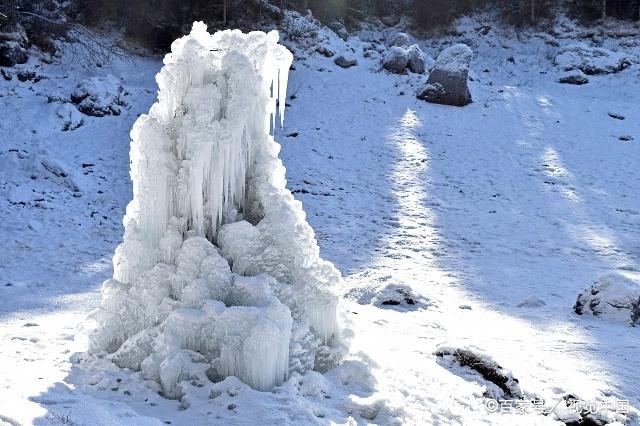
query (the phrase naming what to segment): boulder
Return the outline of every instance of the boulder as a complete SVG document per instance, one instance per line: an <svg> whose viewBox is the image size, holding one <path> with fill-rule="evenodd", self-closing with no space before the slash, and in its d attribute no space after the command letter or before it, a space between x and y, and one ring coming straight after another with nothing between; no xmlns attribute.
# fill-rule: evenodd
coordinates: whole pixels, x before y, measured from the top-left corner
<svg viewBox="0 0 640 426"><path fill-rule="evenodd" d="M599 278L587 289L578 295L576 302L573 308L578 315L591 315L605 319L629 324L634 326L640 324L640 282L628 278L618 273L614 273Z"/></svg>
<svg viewBox="0 0 640 426"><path fill-rule="evenodd" d="M408 57L408 62L407 66L411 72L419 74L423 74L425 71L425 60L423 52L417 44L413 44L407 51Z"/></svg>
<svg viewBox="0 0 640 426"><path fill-rule="evenodd" d="M392 14L390 15L386 15L381 18L381 22L385 25L389 27L392 27L397 25L400 23L401 17L399 14Z"/></svg>
<svg viewBox="0 0 640 426"><path fill-rule="evenodd" d="M433 103L456 106L465 106L472 102L472 98L467 83L469 72L469 67L473 54L472 50L465 44L458 44L444 50L438 57L430 74L426 85L418 94L418 98Z"/></svg>
<svg viewBox="0 0 640 426"><path fill-rule="evenodd" d="M410 45L411 43L411 37L407 34L403 32L398 32L391 37L389 41L389 47L393 47L395 46L402 47L406 47Z"/></svg>
<svg viewBox="0 0 640 426"><path fill-rule="evenodd" d="M343 68L348 68L357 65L357 60L354 58L350 58L352 57L346 58L347 57L340 55L342 56L337 57L334 61L335 64Z"/></svg>
<svg viewBox="0 0 640 426"><path fill-rule="evenodd" d="M65 131L69 131L74 130L82 126L84 123L83 115L72 105L68 103L64 103L57 109L56 115L60 119L61 123L61 130Z"/></svg>
<svg viewBox="0 0 640 426"><path fill-rule="evenodd" d="M409 60L409 56L406 50L401 47L397 46L392 46L386 53L383 59L383 67L392 73L399 74L403 73L408 64Z"/></svg>
<svg viewBox="0 0 640 426"><path fill-rule="evenodd" d="M16 41L9 40L0 42L0 66L6 66L10 67L18 64L22 64L27 62L28 58L27 51Z"/></svg>
<svg viewBox="0 0 640 426"><path fill-rule="evenodd" d="M559 83L567 84L580 85L588 84L589 80L583 72L579 70L575 70L566 73L558 79Z"/></svg>

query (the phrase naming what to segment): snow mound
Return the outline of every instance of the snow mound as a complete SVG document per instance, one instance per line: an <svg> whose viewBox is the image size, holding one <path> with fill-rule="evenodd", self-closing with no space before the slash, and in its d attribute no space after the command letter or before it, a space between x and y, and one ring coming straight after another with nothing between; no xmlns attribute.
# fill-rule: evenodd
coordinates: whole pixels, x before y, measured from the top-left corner
<svg viewBox="0 0 640 426"><path fill-rule="evenodd" d="M425 309L430 305L430 301L412 290L410 286L403 284L383 284L392 278L389 276L384 276L368 284L352 287L345 295L346 298L353 300L357 303L363 305L373 305L380 308L391 309L401 311L407 311Z"/></svg>
<svg viewBox="0 0 640 426"><path fill-rule="evenodd" d="M123 98L125 91L120 81L115 77L111 75L103 77L93 77L83 81L77 86L70 96L71 102L77 105L77 109L84 114L97 117L102 117L106 115L120 115L122 107L128 106Z"/></svg>
<svg viewBox="0 0 640 426"><path fill-rule="evenodd" d="M640 282L628 278L620 274L616 273L606 275L598 279L590 287L578 295L576 302L573 308L578 315L588 314L614 321L625 322L633 325L640 324Z"/></svg>
<svg viewBox="0 0 640 426"><path fill-rule="evenodd" d="M589 46L583 43L575 43L561 48L555 59L556 65L564 71L579 70L588 75L594 75L615 73L623 70L631 65L632 61L630 57L623 53L610 51L606 49Z"/></svg>
<svg viewBox="0 0 640 426"><path fill-rule="evenodd" d="M336 286L341 285L341 276L332 264L321 260L313 231L307 223L301 205L286 188L285 170L278 156L279 147L271 135L277 113L283 119L288 72L293 55L278 43L278 33L223 31L210 35L203 23L195 23L190 34L175 41L157 78L160 90L157 103L136 121L131 134L131 173L134 194L124 217L125 238L114 254L114 277L103 284L101 308L93 313L89 353L107 355L119 366L142 372L144 377L160 383L164 396L180 399L182 382L200 385L207 380L218 381L233 375L257 390L266 390L283 383L290 374L311 370L324 371L336 364L343 348L338 324Z"/></svg>
<svg viewBox="0 0 640 426"><path fill-rule="evenodd" d="M57 117L61 120L61 130L65 131L69 131L74 130L80 127L84 124L84 120L82 114L78 110L78 109L68 103L64 103L59 106L56 112Z"/></svg>

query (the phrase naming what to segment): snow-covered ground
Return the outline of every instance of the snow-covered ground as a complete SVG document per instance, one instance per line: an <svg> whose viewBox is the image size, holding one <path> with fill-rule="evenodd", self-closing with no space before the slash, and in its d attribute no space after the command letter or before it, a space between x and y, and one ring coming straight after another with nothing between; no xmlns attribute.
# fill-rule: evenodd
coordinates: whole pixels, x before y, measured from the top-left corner
<svg viewBox="0 0 640 426"><path fill-rule="evenodd" d="M100 283L112 275L111 256L121 238L124 209L131 196L128 154L130 125L154 102L159 58L137 58L97 70L123 79L125 105L120 116L83 117L83 126L66 132L53 95L68 97L88 74L75 64L25 66L46 77L37 82L0 81L0 233L3 245L0 255L0 420L12 424L328 424L557 424L554 415L489 413L484 395L493 385L434 353L438 347L469 347L492 358L517 379L525 399L543 398L551 409L567 392L584 400L630 400L627 424L640 424L640 338L637 328L572 312L576 296L601 276L615 271L636 279L640 276L640 68L637 63L617 74L589 77L589 84L581 86L557 84L561 71L552 62L560 47L579 41L586 31L567 29L555 34L476 31L477 22L463 21L460 35L421 41L422 50L433 56L452 43L467 42L475 52L470 87L475 102L463 109L429 104L414 98L427 76L389 74L380 70L380 56L363 56L368 43L352 37L346 45L334 40L331 49L357 57L359 65L344 70L322 55L298 52L290 78L285 128L276 134L287 170L288 186L303 204L325 259L334 262L345 278L342 302L353 337L346 362L324 376L314 373L291 379L273 392L256 392L232 377L190 394L185 403L165 399L135 374L121 370L107 362L85 365L75 353L85 349L79 328L87 314L98 306ZM640 35L601 38L603 47L639 57ZM414 303L382 304L400 287Z"/></svg>

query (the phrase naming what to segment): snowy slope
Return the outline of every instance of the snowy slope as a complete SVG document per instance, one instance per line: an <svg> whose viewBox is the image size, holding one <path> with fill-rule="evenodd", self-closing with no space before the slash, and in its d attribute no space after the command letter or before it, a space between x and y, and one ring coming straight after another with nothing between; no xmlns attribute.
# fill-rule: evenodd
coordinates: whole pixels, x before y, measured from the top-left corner
<svg viewBox="0 0 640 426"><path fill-rule="evenodd" d="M128 172L129 129L139 113L146 111L155 98L154 76L161 63L152 57L116 64L100 72L123 78L128 106L119 117L85 117L83 127L61 132L56 103L47 103L47 95L58 92L67 96L87 74L72 64L43 66L35 70L49 78L36 82L1 81L0 212L4 246L0 256L0 336L0 420L25 424L209 424L328 424L556 424L553 416L487 413L483 393L492 386L465 369L449 365L433 353L441 345L476 348L513 373L526 397L542 397L552 405L568 392L583 399L622 398L640 407L640 342L637 328L575 315L571 309L577 295L601 275L617 271L636 278L640 273L640 115L637 64L616 75L592 77L584 87L556 84L560 71L551 63L558 47L544 42L553 39L563 46L580 39L581 30L568 29L555 36L533 33L524 38L508 31L478 36L475 22L465 21L462 35L420 42L424 51L434 56L444 47L466 40L477 54L472 64L474 104L461 109L418 102L414 95L426 77L380 72L379 57L363 57L364 42L354 37L345 45L334 40L332 48L355 55L360 63L349 70L336 67L331 58L299 52L289 83L290 98L284 129L276 134L287 170L288 186L303 203L324 257L336 264L346 278L343 302L354 335L348 360L333 372L294 377L274 392L255 392L231 377L189 397L189 409L159 396L152 385L109 364L88 367L68 360L73 353L84 349L78 328L86 314L99 304L99 283L112 274L110 257L122 234L121 218L131 194ZM389 285L409 288L417 304L383 305L382 291ZM638 55L638 37L605 40L605 47ZM633 409L627 424L638 424L637 410ZM609 112L625 116L624 121L609 117ZM632 135L636 140L620 141L622 135Z"/></svg>

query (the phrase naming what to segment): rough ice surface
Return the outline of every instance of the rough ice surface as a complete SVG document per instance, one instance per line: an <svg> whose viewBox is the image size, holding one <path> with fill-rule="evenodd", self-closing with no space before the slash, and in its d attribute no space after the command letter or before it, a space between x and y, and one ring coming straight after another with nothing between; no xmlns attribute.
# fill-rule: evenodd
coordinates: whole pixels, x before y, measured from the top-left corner
<svg viewBox="0 0 640 426"><path fill-rule="evenodd" d="M89 351L95 354L107 354L119 366L142 372L143 376L160 383L164 396L180 398L180 382L200 383L235 376L255 389L266 390L283 383L290 373L328 369L337 361L342 347L336 314L337 298L334 290L342 278L333 265L320 259L318 245L300 204L286 188L285 172L272 133L277 115L283 120L288 72L293 55L278 43L278 33L223 31L210 35L203 23L195 23L190 34L175 41L157 78L159 89L158 102L137 120L131 132L131 170L133 198L126 210L124 242L115 251L113 278L103 283L102 306L91 317L95 321Z"/></svg>

